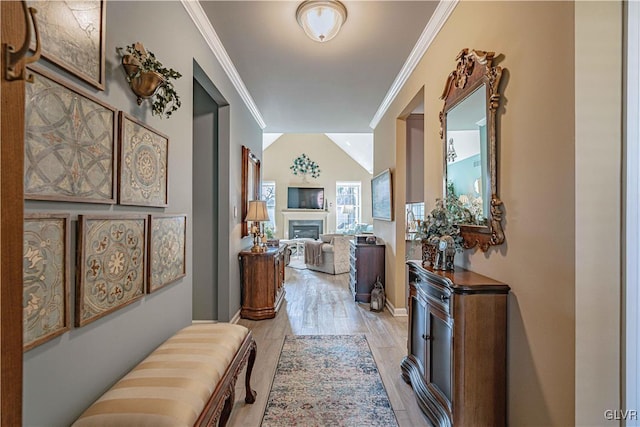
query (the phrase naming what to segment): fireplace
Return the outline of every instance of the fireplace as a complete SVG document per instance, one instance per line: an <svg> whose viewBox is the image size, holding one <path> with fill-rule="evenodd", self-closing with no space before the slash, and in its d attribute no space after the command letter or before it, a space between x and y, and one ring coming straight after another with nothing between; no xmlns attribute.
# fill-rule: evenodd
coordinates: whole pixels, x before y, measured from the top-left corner
<svg viewBox="0 0 640 427"><path fill-rule="evenodd" d="M290 220L289 223L288 235L290 239L301 238L305 238L318 239L319 235L323 233L323 220Z"/></svg>
<svg viewBox="0 0 640 427"><path fill-rule="evenodd" d="M296 238L291 222L298 230L298 238L305 237L309 235L310 229L305 227L299 228L296 226L314 226L314 230L311 236L317 238L320 234L324 233L328 230L327 219L329 212L327 211L316 209L285 209L281 211L284 222L282 226L283 235L284 239L292 239Z"/></svg>

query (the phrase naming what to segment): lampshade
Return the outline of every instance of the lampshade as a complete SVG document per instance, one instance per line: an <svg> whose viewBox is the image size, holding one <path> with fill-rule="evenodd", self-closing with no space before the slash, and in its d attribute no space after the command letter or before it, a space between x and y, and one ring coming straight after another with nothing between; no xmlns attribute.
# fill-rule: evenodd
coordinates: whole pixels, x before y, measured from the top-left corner
<svg viewBox="0 0 640 427"><path fill-rule="evenodd" d="M312 39L319 42L325 42L330 40L336 36L347 17L347 11L344 5L340 1L334 0L306 0L298 6L296 13L296 17L299 24L307 35Z"/></svg>
<svg viewBox="0 0 640 427"><path fill-rule="evenodd" d="M269 221L269 218L267 210L266 201L257 200L249 201L249 204L245 221Z"/></svg>

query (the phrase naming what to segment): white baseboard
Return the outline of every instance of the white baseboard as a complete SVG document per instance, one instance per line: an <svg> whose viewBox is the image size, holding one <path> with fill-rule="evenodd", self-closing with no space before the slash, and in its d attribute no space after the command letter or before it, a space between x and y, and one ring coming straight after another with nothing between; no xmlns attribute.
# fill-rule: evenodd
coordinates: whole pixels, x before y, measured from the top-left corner
<svg viewBox="0 0 640 427"><path fill-rule="evenodd" d="M192 324L201 324L214 323L218 323L218 320L192 320ZM237 324L240 319L240 308L234 315L228 323L232 323Z"/></svg>
<svg viewBox="0 0 640 427"><path fill-rule="evenodd" d="M238 309L238 310L230 320L229 323L237 324L240 319L240 309Z"/></svg>
<svg viewBox="0 0 640 427"><path fill-rule="evenodd" d="M395 317L407 317L408 315L407 309L403 307L404 308L396 308L391 304L389 300L386 300L386 304L385 304L388 311Z"/></svg>

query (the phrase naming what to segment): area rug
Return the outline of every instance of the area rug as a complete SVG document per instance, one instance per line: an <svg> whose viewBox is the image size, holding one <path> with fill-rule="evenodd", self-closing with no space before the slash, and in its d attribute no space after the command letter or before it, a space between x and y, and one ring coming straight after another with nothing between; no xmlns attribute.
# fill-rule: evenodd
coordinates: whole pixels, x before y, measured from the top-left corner
<svg viewBox="0 0 640 427"><path fill-rule="evenodd" d="M276 370L262 422L262 427L309 426L398 426L397 421L367 341L365 335L316 335L312 336L286 336Z"/></svg>

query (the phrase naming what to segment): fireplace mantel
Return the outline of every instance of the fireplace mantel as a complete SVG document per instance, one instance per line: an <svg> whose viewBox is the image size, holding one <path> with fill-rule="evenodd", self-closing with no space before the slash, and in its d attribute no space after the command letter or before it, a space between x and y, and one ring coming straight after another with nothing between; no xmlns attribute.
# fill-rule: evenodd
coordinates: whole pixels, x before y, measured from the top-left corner
<svg viewBox="0 0 640 427"><path fill-rule="evenodd" d="M289 221L294 220L322 220L323 226L323 230L327 231L327 218L330 212L326 211L317 209L283 209L281 212L284 219L283 228L284 240L289 239Z"/></svg>

